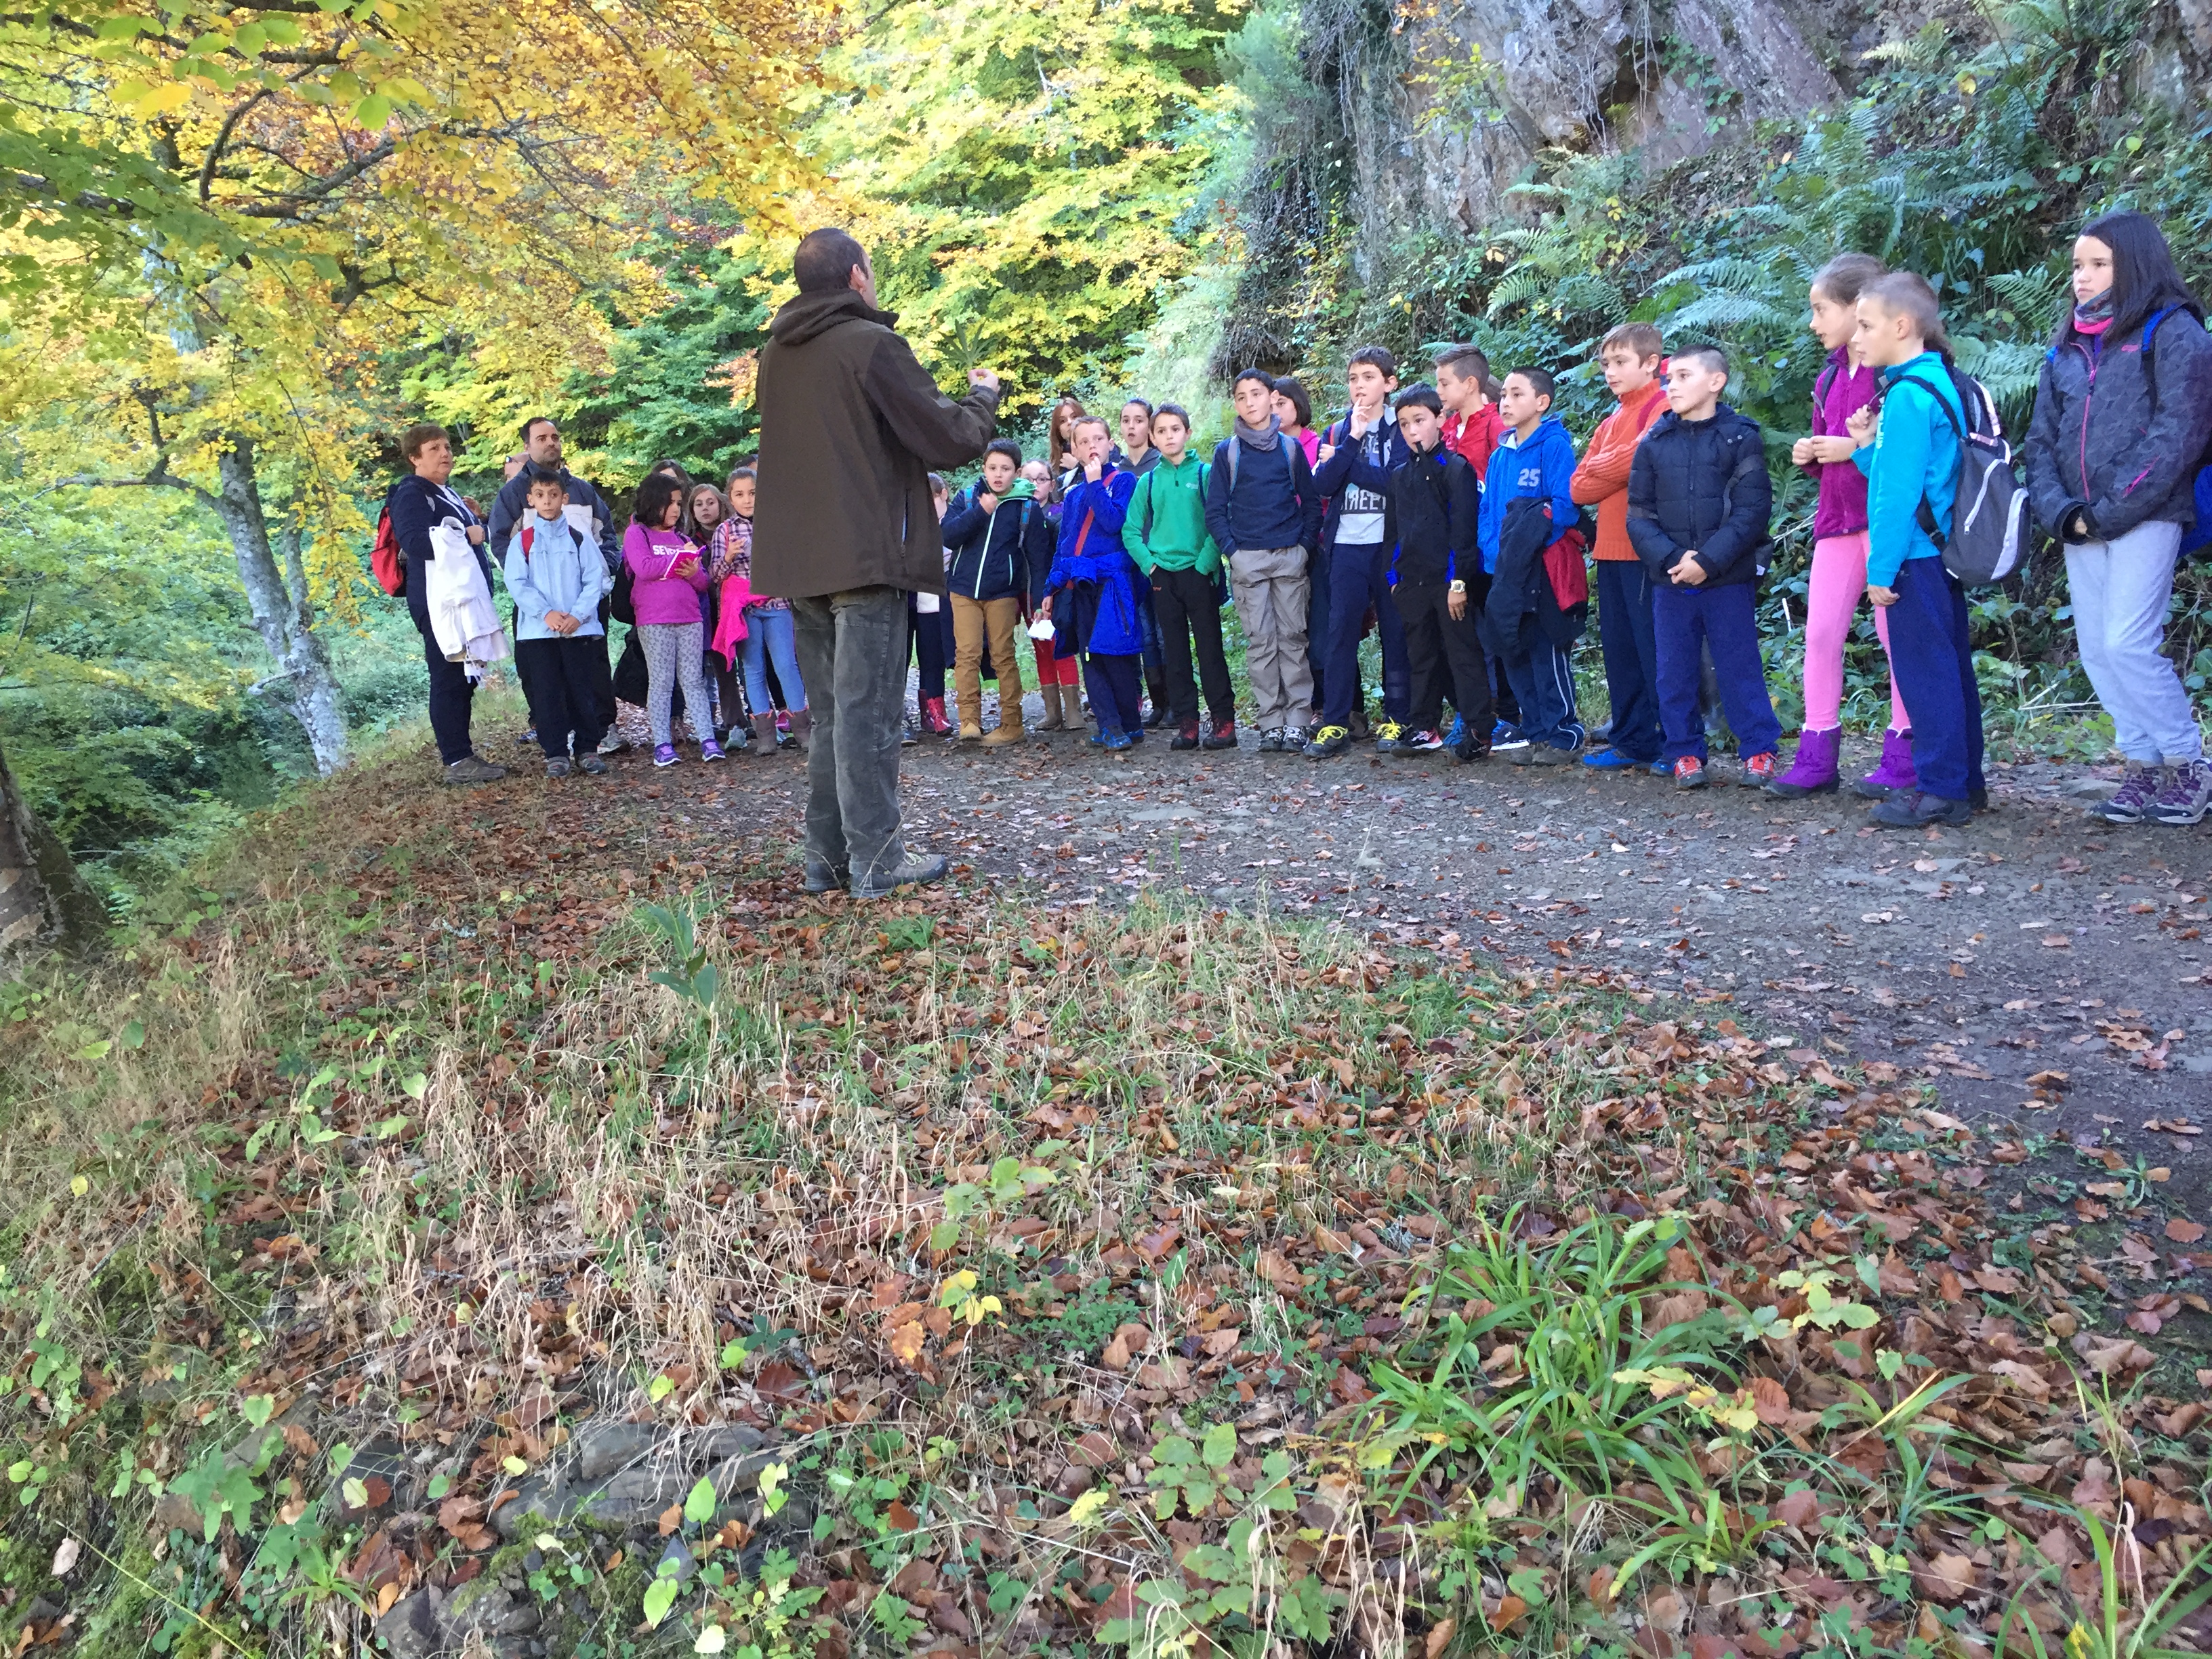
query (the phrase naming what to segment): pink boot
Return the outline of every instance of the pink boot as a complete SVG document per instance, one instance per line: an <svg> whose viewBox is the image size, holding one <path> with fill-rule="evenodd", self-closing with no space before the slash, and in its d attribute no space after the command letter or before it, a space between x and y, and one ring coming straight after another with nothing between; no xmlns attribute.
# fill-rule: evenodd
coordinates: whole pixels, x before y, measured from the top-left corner
<svg viewBox="0 0 2212 1659"><path fill-rule="evenodd" d="M1791 767L1766 786L1766 792L1783 798L1801 798L1838 790L1840 728L1802 732Z"/></svg>
<svg viewBox="0 0 2212 1659"><path fill-rule="evenodd" d="M1886 732L1881 763L1876 769L1853 786L1857 795L1870 799L1883 799L1896 793L1914 791L1917 785L1917 773L1913 763L1910 731L1900 732L1893 729Z"/></svg>

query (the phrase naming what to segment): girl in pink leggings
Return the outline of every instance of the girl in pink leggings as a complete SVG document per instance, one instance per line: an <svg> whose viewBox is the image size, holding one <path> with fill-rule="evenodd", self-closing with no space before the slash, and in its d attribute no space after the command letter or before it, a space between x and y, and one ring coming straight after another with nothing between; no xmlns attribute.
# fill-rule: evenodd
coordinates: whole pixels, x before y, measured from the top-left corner
<svg viewBox="0 0 2212 1659"><path fill-rule="evenodd" d="M1875 398L1877 371L1856 363L1849 352L1859 292L1885 269L1873 256L1847 252L1832 259L1816 274L1810 289L1811 330L1831 354L1814 389L1813 435L1796 442L1792 458L1820 485L1805 629L1804 725L1791 767L1766 787L1770 793L1793 798L1836 791L1838 787L1844 647L1867 583L1868 523L1866 477L1850 459L1856 443L1845 432L1850 416ZM1892 715L1880 766L1855 787L1860 794L1877 799L1915 786L1908 719L1892 675ZM1887 612L1876 606L1874 619L1886 654L1889 644Z"/></svg>

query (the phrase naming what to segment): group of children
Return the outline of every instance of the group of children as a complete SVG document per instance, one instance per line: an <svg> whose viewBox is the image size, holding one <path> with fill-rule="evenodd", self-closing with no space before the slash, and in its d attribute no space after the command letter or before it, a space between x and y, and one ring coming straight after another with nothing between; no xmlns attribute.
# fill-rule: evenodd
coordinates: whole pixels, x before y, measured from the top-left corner
<svg viewBox="0 0 2212 1659"><path fill-rule="evenodd" d="M1855 784L1878 825L1960 824L1985 805L1981 708L1962 586L1944 564L1964 441L1996 423L1986 393L1954 368L1931 284L1861 253L1842 253L1812 280L1808 323L1827 354L1792 459L1819 486L1804 631L1804 723L1788 766L1761 658L1756 598L1770 562L1772 491L1761 427L1729 404L1729 359L1710 343L1668 351L1655 325L1626 322L1603 336L1598 362L1616 404L1578 457L1544 368L1519 366L1497 380L1481 350L1462 344L1434 358L1434 380L1401 387L1394 355L1375 345L1349 354L1344 416L1317 431L1301 383L1249 368L1234 378L1234 429L1200 460L1184 409L1131 398L1117 426L1066 398L1051 414L1045 459L994 441L970 491L937 489L949 597L915 596L910 647L921 658L921 726L996 748L1026 737L1018 640L1030 638L1048 732L1079 726L1086 689L1098 746L1122 751L1171 720L1171 749L1233 749L1240 741L1221 614L1234 599L1259 750L1328 758L1371 736L1376 751L1650 772L1698 789L1712 777L1705 710L1710 684L1739 746L1738 782L1796 798L1838 789L1844 647L1863 595L1892 669L1891 718L1878 767ZM2025 459L2035 515L2064 544L2084 664L2131 765L2120 791L2093 810L2112 822L2197 823L2212 807L2212 778L2185 689L2157 647L2212 410L2212 341L2154 224L2120 213L2094 222L2075 246L2076 310L2051 350ZM518 611L518 660L550 770L599 769L606 616L634 615L646 663L657 765L672 764L672 702L680 691L705 760L720 759L701 660L741 665L756 737L777 740L769 669L803 742L806 718L787 607L750 592L750 470L732 473L727 496L664 464L641 487L617 568L605 566L556 469L533 471L505 567ZM1586 623L1594 580L1611 720L1594 749L1578 715L1570 651ZM1380 635L1382 718L1367 728L1358 653L1370 628ZM986 663L999 681L1000 724L986 733L981 684ZM957 726L943 708L945 659L952 660Z"/></svg>

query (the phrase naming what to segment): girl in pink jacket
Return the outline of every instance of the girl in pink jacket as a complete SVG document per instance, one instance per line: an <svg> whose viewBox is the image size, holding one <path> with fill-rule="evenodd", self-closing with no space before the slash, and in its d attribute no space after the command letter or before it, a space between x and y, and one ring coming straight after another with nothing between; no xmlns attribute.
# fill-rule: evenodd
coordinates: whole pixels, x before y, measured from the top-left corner
<svg viewBox="0 0 2212 1659"><path fill-rule="evenodd" d="M632 580L633 615L649 673L647 708L655 744L653 760L657 768L674 765L678 758L672 739L672 706L675 686L682 685L686 711L703 761L722 760L724 752L713 736L711 708L702 672L703 626L701 597L709 584L700 549L677 529L684 508L682 481L664 473L654 473L641 483L623 543L623 560Z"/></svg>

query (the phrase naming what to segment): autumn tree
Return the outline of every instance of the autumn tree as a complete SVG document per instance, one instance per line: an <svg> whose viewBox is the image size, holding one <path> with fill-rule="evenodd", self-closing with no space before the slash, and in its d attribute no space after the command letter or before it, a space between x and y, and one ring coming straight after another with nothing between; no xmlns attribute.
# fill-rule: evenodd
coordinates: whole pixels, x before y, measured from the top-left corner
<svg viewBox="0 0 2212 1659"><path fill-rule="evenodd" d="M792 92L811 81L827 24L810 0L668 0L655 5L544 0L520 8L477 0L287 0L243 8L204 0L146 5L72 3L0 18L0 416L47 426L53 477L89 487L174 490L200 501L222 522L258 628L322 770L344 763L348 738L317 614L358 603L362 525L351 497L362 436L398 415L376 370L380 347L430 328L558 331L580 291L618 269L635 234L624 196L641 180L725 198L767 220L807 169L785 131Z"/></svg>

